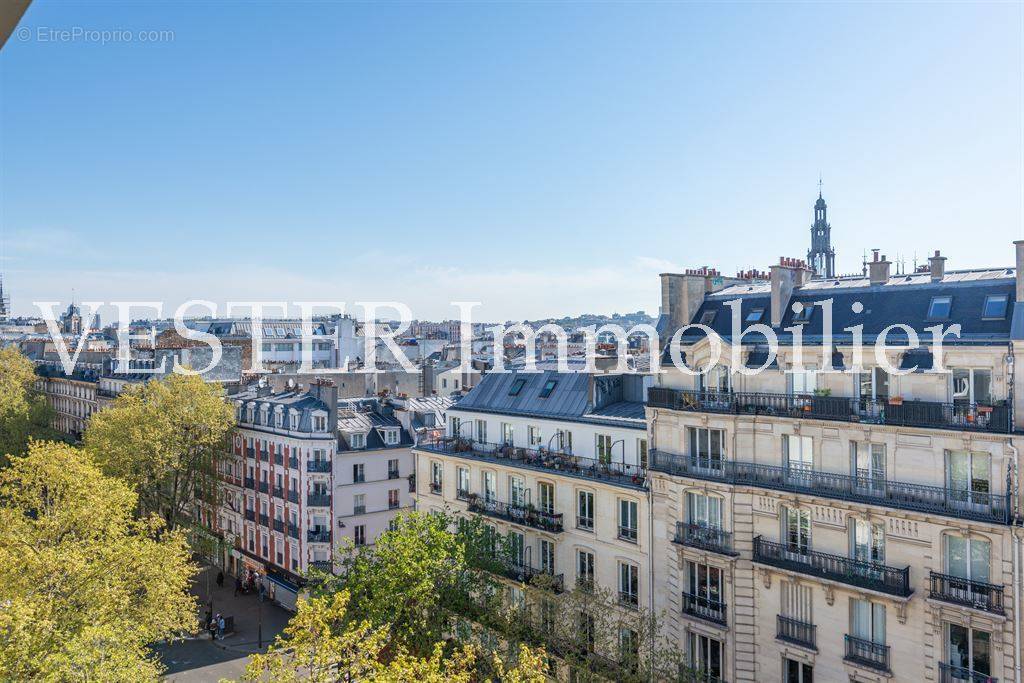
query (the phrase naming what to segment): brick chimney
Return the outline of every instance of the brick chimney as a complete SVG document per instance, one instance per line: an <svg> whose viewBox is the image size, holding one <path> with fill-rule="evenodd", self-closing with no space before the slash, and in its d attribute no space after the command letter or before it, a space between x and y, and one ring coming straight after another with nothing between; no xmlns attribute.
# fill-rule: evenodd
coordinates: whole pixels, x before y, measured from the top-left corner
<svg viewBox="0 0 1024 683"><path fill-rule="evenodd" d="M873 249L873 260L868 263L870 284L883 284L888 281L890 273L890 263L884 254L879 259L879 250Z"/></svg>
<svg viewBox="0 0 1024 683"><path fill-rule="evenodd" d="M688 270L685 274L673 273L661 273L661 303L660 312L665 320L665 329L658 330L662 338L662 343L667 343L676 330L685 325L689 324L702 302L708 286L705 274L694 270Z"/></svg>
<svg viewBox="0 0 1024 683"><path fill-rule="evenodd" d="M946 257L941 256L939 250L936 250L933 256L928 259L930 275L933 282L941 281L944 278Z"/></svg>
<svg viewBox="0 0 1024 683"><path fill-rule="evenodd" d="M794 288L802 285L811 277L811 271L803 260L785 257L780 257L779 264L770 267L771 300L771 324L772 328L780 326Z"/></svg>

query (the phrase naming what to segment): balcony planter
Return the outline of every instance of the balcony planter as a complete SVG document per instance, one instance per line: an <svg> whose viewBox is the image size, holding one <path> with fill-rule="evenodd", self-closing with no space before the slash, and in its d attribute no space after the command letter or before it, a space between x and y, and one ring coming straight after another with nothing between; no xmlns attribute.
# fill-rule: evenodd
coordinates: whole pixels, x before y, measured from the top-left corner
<svg viewBox="0 0 1024 683"><path fill-rule="evenodd" d="M893 406L899 406L903 405L903 396L890 396L888 399L888 405Z"/></svg>

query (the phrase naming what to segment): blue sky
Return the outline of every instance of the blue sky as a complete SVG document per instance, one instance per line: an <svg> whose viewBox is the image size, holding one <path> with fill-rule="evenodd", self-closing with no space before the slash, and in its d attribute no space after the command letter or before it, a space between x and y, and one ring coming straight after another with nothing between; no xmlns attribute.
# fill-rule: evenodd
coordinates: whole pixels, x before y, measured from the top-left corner
<svg viewBox="0 0 1024 683"><path fill-rule="evenodd" d="M951 268L1013 264L1011 241L1023 237L1022 4L364 3L108 3L35 0L16 34L0 53L0 222L4 234L1 266L17 312L30 313L33 300L95 299L184 300L402 300L420 317L448 317L452 300L481 300L488 320L658 308L658 272L710 264L729 274L806 253L818 177L822 173L840 271L859 271L862 251L874 247L910 260L941 248ZM40 40L39 30L74 29L171 31L174 37L154 43Z"/></svg>

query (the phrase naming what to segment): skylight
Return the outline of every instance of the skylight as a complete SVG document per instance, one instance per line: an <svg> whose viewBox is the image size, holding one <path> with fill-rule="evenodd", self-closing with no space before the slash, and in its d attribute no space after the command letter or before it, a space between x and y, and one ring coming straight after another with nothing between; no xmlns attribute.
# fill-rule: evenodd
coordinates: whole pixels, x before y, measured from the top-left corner
<svg viewBox="0 0 1024 683"><path fill-rule="evenodd" d="M949 319L951 308L951 296L935 296L931 300L928 311L928 318L933 319Z"/></svg>
<svg viewBox="0 0 1024 683"><path fill-rule="evenodd" d="M526 382L526 380L521 378L515 380L512 385L509 392L508 396L518 396Z"/></svg>
<svg viewBox="0 0 1024 683"><path fill-rule="evenodd" d="M760 321L763 316L764 310L763 308L756 308L749 311L746 317L746 322L755 322Z"/></svg>
<svg viewBox="0 0 1024 683"><path fill-rule="evenodd" d="M553 391L558 382L555 380L549 380L545 382L545 383L539 395L540 398L547 398Z"/></svg>
<svg viewBox="0 0 1024 683"><path fill-rule="evenodd" d="M1007 309L1008 299L1008 295L990 295L986 297L983 308L983 319L1001 319L1005 317Z"/></svg>
<svg viewBox="0 0 1024 683"><path fill-rule="evenodd" d="M712 324L716 316L717 311L713 310L708 310L703 313L700 320L700 324L708 326Z"/></svg>
<svg viewBox="0 0 1024 683"><path fill-rule="evenodd" d="M800 310L795 313L792 320L795 323L806 323L810 321L814 311L814 305L800 304Z"/></svg>

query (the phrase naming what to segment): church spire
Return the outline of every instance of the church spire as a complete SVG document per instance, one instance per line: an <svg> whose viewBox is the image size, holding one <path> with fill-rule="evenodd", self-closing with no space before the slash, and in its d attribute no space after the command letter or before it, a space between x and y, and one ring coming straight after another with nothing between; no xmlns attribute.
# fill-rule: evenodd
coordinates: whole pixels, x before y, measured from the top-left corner
<svg viewBox="0 0 1024 683"><path fill-rule="evenodd" d="M807 261L817 277L830 278L835 276L834 260L835 252L831 245L830 234L831 228L827 221L827 205L822 195L822 182L819 176L819 196L814 205L814 222L811 228L811 246L807 256Z"/></svg>
<svg viewBox="0 0 1024 683"><path fill-rule="evenodd" d="M8 321L10 317L10 298L4 293L2 274L0 274L0 323L4 323Z"/></svg>

